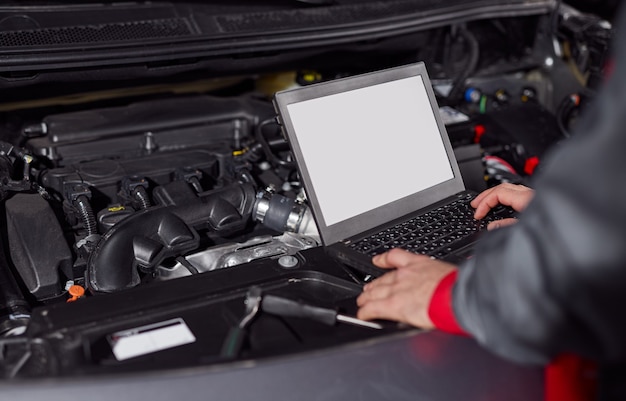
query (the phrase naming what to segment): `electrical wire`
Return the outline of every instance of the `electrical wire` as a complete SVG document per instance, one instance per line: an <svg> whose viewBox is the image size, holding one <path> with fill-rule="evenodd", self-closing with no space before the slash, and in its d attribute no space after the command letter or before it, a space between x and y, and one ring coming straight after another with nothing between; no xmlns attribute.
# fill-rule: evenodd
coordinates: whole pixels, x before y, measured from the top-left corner
<svg viewBox="0 0 626 401"><path fill-rule="evenodd" d="M478 40L466 27L462 26L458 30L458 34L463 38L468 48L469 55L469 59L462 73L457 77L449 94L448 98L452 100L457 100L461 98L466 80L467 80L472 73L474 73L478 65L480 50Z"/></svg>
<svg viewBox="0 0 626 401"><path fill-rule="evenodd" d="M487 103L487 97L486 95L482 95L480 99L479 107L479 111L481 114L485 114L486 113Z"/></svg>
<svg viewBox="0 0 626 401"><path fill-rule="evenodd" d="M6 348L10 345L25 345L26 349L23 353L8 371L7 378L15 378L33 355L32 347L33 345L44 346L48 344L41 338L19 337L12 337L10 338L4 338L0 339L0 360L6 364Z"/></svg>
<svg viewBox="0 0 626 401"><path fill-rule="evenodd" d="M256 126L255 132L257 141L261 144L263 150L268 160L269 161L281 166L289 168L295 168L296 166L295 162L290 160L285 160L275 155L271 148L270 143L265 136L263 132L264 127L270 124L277 124L274 118L270 118L263 121ZM287 143L281 139L280 143L282 144Z"/></svg>
<svg viewBox="0 0 626 401"><path fill-rule="evenodd" d="M553 10L552 18L551 22L552 36L556 36L558 31L559 16L559 12L561 7L562 0L556 0L556 2L555 6Z"/></svg>

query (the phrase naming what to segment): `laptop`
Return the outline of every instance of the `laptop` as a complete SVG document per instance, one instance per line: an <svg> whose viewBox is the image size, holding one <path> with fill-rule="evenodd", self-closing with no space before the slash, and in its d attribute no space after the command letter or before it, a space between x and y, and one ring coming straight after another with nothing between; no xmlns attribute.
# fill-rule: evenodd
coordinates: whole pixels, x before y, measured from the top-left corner
<svg viewBox="0 0 626 401"><path fill-rule="evenodd" d="M446 131L424 63L413 64L288 90L276 93L274 100L279 122L289 143L318 228L322 244L330 255L368 275L378 276L384 271L371 264L371 256L396 246L455 262L462 260L467 256L480 231L487 224L473 220L473 210L468 204L475 194L466 190ZM446 218L456 224L444 234L432 224ZM469 220L470 229L458 224L459 219ZM401 230L400 236L394 239L392 231ZM434 238L436 242L431 247L425 243Z"/></svg>

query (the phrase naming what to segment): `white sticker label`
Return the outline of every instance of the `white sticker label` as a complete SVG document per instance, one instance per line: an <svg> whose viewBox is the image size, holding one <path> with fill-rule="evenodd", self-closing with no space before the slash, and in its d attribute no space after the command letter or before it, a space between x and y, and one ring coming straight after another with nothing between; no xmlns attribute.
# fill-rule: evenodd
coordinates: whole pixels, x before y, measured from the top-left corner
<svg viewBox="0 0 626 401"><path fill-rule="evenodd" d="M178 318L166 321L122 331L111 334L108 338L113 353L118 361L121 361L167 349L195 342L196 338L185 323L181 318Z"/></svg>

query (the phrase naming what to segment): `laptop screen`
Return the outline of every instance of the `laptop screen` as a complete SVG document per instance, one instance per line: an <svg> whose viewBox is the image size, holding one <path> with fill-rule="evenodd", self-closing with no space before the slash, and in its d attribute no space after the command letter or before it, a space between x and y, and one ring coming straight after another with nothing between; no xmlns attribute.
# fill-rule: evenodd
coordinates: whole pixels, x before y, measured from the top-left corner
<svg viewBox="0 0 626 401"><path fill-rule="evenodd" d="M464 189L445 130L441 121L424 65L414 65L328 82L276 94L276 104L295 157L324 243L334 242L390 221Z"/></svg>
<svg viewBox="0 0 626 401"><path fill-rule="evenodd" d="M421 76L410 77L291 104L287 108L298 139L325 223L331 225L374 209L446 181L454 177Z"/></svg>

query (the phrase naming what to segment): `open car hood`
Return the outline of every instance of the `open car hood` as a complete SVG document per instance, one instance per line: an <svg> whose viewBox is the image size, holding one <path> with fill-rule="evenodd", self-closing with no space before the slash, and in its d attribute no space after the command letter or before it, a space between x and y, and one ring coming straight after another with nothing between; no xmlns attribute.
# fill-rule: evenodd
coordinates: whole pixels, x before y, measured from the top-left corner
<svg viewBox="0 0 626 401"><path fill-rule="evenodd" d="M113 66L140 66L153 69L170 67L180 71L208 66L231 73L246 68L249 58L266 59L260 64L277 65L286 61L285 52L321 52L333 47L349 44L373 45L377 40L450 24L479 19L543 14L554 8L555 0L511 0L506 2L491 0L465 1L400 0L384 1L351 0L325 1L239 1L225 3L196 1L116 3L112 2L86 3L38 2L34 6L20 2L13 5L0 5L0 71L6 79L31 78L43 72Z"/></svg>

